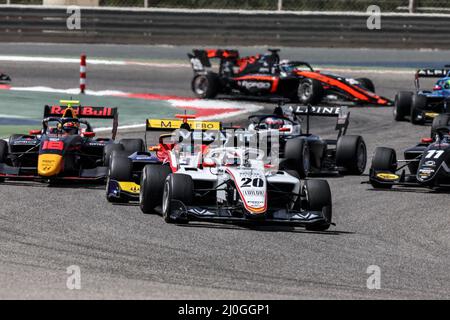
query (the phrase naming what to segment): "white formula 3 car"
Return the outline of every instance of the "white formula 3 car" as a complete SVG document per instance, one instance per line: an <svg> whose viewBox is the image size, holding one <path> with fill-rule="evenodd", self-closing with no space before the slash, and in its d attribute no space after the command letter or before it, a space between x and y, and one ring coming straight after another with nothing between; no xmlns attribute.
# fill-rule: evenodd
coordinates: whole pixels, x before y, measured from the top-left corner
<svg viewBox="0 0 450 320"><path fill-rule="evenodd" d="M222 147L208 149L203 146L193 150L191 146L179 144L170 152L169 163L160 165L148 165L144 167L140 185L140 207L144 213L160 212L167 223L186 223L193 220L198 221L223 222L300 226L309 230L326 231L332 223L332 202L330 188L326 180L313 180L301 181L295 171L281 171L272 165L265 164L263 151L241 147Z"/></svg>

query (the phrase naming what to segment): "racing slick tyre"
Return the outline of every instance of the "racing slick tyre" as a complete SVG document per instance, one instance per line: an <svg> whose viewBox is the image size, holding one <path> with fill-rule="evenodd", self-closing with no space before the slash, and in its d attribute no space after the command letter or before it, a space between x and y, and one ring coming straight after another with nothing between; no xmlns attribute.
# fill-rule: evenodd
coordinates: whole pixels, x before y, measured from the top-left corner
<svg viewBox="0 0 450 320"><path fill-rule="evenodd" d="M322 85L320 81L313 79L304 79L299 82L297 93L298 93L298 98L301 103L314 105L319 103L323 98L324 94L324 90Z"/></svg>
<svg viewBox="0 0 450 320"><path fill-rule="evenodd" d="M143 140L141 139L121 139L119 142L119 144L121 144L126 152L130 155L136 152L141 152L145 151L145 145Z"/></svg>
<svg viewBox="0 0 450 320"><path fill-rule="evenodd" d="M431 137L434 138L437 132L436 130L439 128L445 127L449 127L450 129L450 114L441 114L436 117L433 120L431 128Z"/></svg>
<svg viewBox="0 0 450 320"><path fill-rule="evenodd" d="M121 181L132 181L132 161L128 157L128 153L121 151L114 151L111 156L110 162L109 177L114 180Z"/></svg>
<svg viewBox="0 0 450 320"><path fill-rule="evenodd" d="M319 224L315 224L306 226L306 230L315 231L324 231L328 229L331 223L332 219L332 200L330 186L326 180L307 180L304 184L302 190L302 195L306 201L306 210L315 211L320 211L324 212L327 221Z"/></svg>
<svg viewBox="0 0 450 320"><path fill-rule="evenodd" d="M127 153L123 151L117 151L117 150L112 153L110 160L110 166L108 172L106 187L107 193L107 201L113 203L127 203L127 200L114 197L108 195L108 191L110 180L123 181L127 182L132 180L132 164L131 160L127 157Z"/></svg>
<svg viewBox="0 0 450 320"><path fill-rule="evenodd" d="M395 150L391 148L381 147L377 147L373 158L371 167L370 171L370 182L373 187L377 189L391 189L393 184L387 184L381 183L371 177L375 171L384 171L392 173L395 173L397 166L397 159Z"/></svg>
<svg viewBox="0 0 450 320"><path fill-rule="evenodd" d="M287 169L296 170L301 180L307 177L310 171L310 152L308 144L306 140L301 138L288 139L285 146L285 156L284 167Z"/></svg>
<svg viewBox="0 0 450 320"><path fill-rule="evenodd" d="M109 167L110 163L111 156L114 151L124 151L124 146L121 144L111 143L113 144L108 144L104 147L103 160L103 166L108 167Z"/></svg>
<svg viewBox="0 0 450 320"><path fill-rule="evenodd" d="M411 122L412 124L421 125L425 123L425 119L423 118L419 119L418 117L422 114L422 111L426 108L427 104L427 97L422 95L415 94L412 96L411 113L410 111Z"/></svg>
<svg viewBox="0 0 450 320"><path fill-rule="evenodd" d="M216 73L208 72L207 74L197 75L194 77L191 84L192 90L197 97L204 99L211 99L217 96L219 89L220 84L219 81L219 77Z"/></svg>
<svg viewBox="0 0 450 320"><path fill-rule="evenodd" d="M405 120L405 117L410 115L411 113L412 98L413 94L412 92L405 91L401 91L396 94L395 99L393 111L393 113L395 121L401 121Z"/></svg>
<svg viewBox="0 0 450 320"><path fill-rule="evenodd" d="M162 201L163 193L164 189L165 181L167 177L171 172L170 167L166 165L146 165L143 170L140 183L140 191L139 204L142 212L146 214L153 213L156 207L161 205Z"/></svg>
<svg viewBox="0 0 450 320"><path fill-rule="evenodd" d="M359 82L359 86L371 92L375 93L375 87L372 81L373 80L371 80L367 78L356 78L358 79L354 79Z"/></svg>
<svg viewBox="0 0 450 320"><path fill-rule="evenodd" d="M0 163L5 163L5 162L7 158L8 152L8 144L6 141L2 140L0 140ZM5 179L4 178L0 178L0 182L4 182Z"/></svg>
<svg viewBox="0 0 450 320"><path fill-rule="evenodd" d="M175 219L170 216L171 210L171 205L172 200L176 200L180 201L183 205L189 205L193 202L194 192L194 185L191 176L183 174L178 174L169 174L165 181L164 188L162 204L162 212L164 220L168 223L186 223L188 220L179 219Z"/></svg>
<svg viewBox="0 0 450 320"><path fill-rule="evenodd" d="M340 174L360 175L364 173L366 167L367 161L367 150L366 145L363 138L359 136L346 135L339 138L337 142L336 151L336 166L345 168L345 170L341 171L340 170Z"/></svg>

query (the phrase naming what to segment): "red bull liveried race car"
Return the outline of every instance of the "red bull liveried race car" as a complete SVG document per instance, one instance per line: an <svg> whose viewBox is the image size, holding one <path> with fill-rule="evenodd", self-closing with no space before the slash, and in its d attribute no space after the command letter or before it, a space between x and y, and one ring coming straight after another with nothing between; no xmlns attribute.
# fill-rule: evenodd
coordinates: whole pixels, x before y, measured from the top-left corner
<svg viewBox="0 0 450 320"><path fill-rule="evenodd" d="M393 104L389 99L376 95L374 84L370 79L364 78L355 79L318 71L313 69L311 65L305 62L297 61L280 60L277 49L270 49L268 54L240 58L238 50L215 49L209 50L194 49L192 54L188 54L194 73L191 85L195 95L201 98L211 99L220 94L251 97L282 97L305 104L315 105L320 103L333 102L346 103L358 105L367 105L388 106ZM211 59L218 59L218 72L212 69Z"/></svg>
<svg viewBox="0 0 450 320"><path fill-rule="evenodd" d="M117 108L103 107L81 106L78 101L60 101L61 105L45 106L41 130L32 130L27 134L15 134L10 137L8 142L0 139L0 181L11 180L22 180L53 181L61 180L102 181L106 177L108 169L105 165L105 147L114 143L118 124L118 115ZM113 119L112 138L95 138L95 133L87 118L98 119Z"/></svg>

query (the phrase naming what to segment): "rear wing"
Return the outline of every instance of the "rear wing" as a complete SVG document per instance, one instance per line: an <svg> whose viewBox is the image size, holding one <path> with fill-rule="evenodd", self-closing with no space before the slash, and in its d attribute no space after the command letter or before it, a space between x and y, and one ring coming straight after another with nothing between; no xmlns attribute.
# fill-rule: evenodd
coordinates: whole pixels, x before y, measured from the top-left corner
<svg viewBox="0 0 450 320"><path fill-rule="evenodd" d="M444 68L437 69L431 68L418 69L415 74L415 85L417 90L421 89L420 88L420 85L419 78L441 78L446 77L450 75L450 65L445 65Z"/></svg>
<svg viewBox="0 0 450 320"><path fill-rule="evenodd" d="M55 105L51 106L47 105L44 108L44 118L51 117L63 117L70 113L66 110L70 109L72 112L71 116L74 117L88 119L113 119L112 136L113 141L117 135L118 123L118 110L116 107L86 106L67 106Z"/></svg>
<svg viewBox="0 0 450 320"><path fill-rule="evenodd" d="M192 67L195 72L201 72L205 70L205 68L211 68L211 63L210 59L215 59L213 58L222 59L230 59L235 60L239 58L239 53L237 50L223 49L194 49L192 54L188 52L188 56Z"/></svg>
<svg viewBox="0 0 450 320"><path fill-rule="evenodd" d="M200 130L204 131L208 130L221 131L221 122L211 121L189 120L185 122L180 119L146 119L146 131L173 131L182 128L183 123L188 124L191 130Z"/></svg>
<svg viewBox="0 0 450 320"><path fill-rule="evenodd" d="M307 106L302 105L298 106L293 106L283 107L287 114L292 114L297 117L301 117L306 116L307 134L309 134L309 130L310 124L309 118L312 116L317 117L336 117L337 119L335 130L339 131L338 137L345 135L349 124L349 119L350 113L347 106L313 106L309 105Z"/></svg>
<svg viewBox="0 0 450 320"><path fill-rule="evenodd" d="M418 69L416 72L416 78L438 78L445 77L449 74L450 70L450 65L446 65L445 68L439 69L426 68L424 69Z"/></svg>

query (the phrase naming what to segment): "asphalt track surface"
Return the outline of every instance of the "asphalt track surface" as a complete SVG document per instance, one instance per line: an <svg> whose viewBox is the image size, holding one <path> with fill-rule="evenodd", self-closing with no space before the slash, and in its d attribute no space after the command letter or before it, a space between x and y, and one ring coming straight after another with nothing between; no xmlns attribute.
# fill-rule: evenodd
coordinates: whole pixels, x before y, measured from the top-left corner
<svg viewBox="0 0 450 320"><path fill-rule="evenodd" d="M390 191L374 191L368 184L360 184L368 177L329 177L333 198L334 221L337 225L327 232L317 233L287 228L245 228L229 225L190 223L184 226L166 224L160 216L142 214L137 206L112 205L106 202L103 188L51 187L35 183L29 184L10 183L0 185L0 298L17 298L184 299L196 298L215 299L269 298L274 299L383 299L450 298L450 274L449 195L420 189L397 189ZM184 68L151 68L92 66L89 71L91 88L128 90L135 92L148 91L189 96L190 69ZM419 127L393 121L391 108L353 108L349 134L362 134L368 146L370 159L375 146L392 146L399 152L429 134L429 127ZM67 76L72 66L46 64L28 63L2 63L2 69L8 69L17 86L46 85L61 88L76 87L77 81ZM368 75L374 80L378 93L390 97L400 88L412 88L412 75L389 73ZM74 264L81 268L81 290L68 290L66 268ZM369 290L366 286L369 265L378 265L381 271L381 290ZM333 124L328 121L314 121L313 126L320 135L332 132ZM121 133L121 136L141 136L143 132ZM120 47L118 52L136 51ZM57 56L57 48L48 50ZM396 59L400 61L403 53L398 53Z"/></svg>

